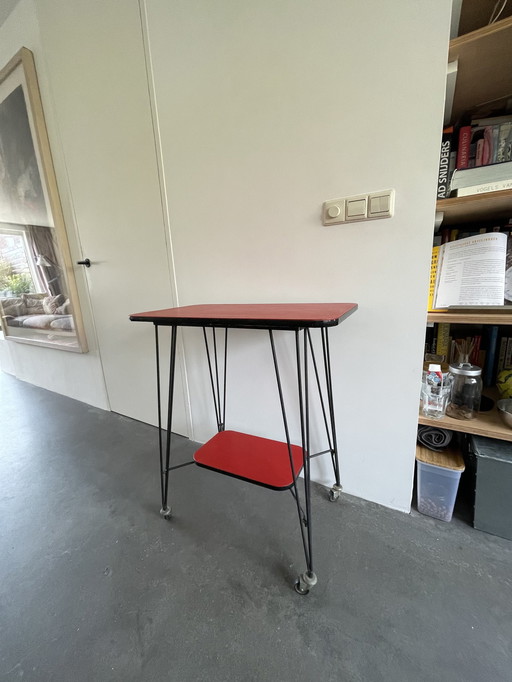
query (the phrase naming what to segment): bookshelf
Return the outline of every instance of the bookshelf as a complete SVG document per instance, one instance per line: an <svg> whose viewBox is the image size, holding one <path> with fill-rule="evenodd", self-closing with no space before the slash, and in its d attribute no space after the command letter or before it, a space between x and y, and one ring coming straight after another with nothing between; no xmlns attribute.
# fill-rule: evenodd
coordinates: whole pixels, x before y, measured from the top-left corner
<svg viewBox="0 0 512 682"><path fill-rule="evenodd" d="M438 311L427 313L427 321L434 323L467 324L471 324L508 325L512 325L512 312L483 312L476 309L465 311L457 310L459 311L450 311L446 312Z"/></svg>
<svg viewBox="0 0 512 682"><path fill-rule="evenodd" d="M502 218L507 218L512 216L512 190L505 190L490 193L461 197L456 197L438 200L436 206L437 211L443 212L443 226L483 220Z"/></svg>
<svg viewBox="0 0 512 682"><path fill-rule="evenodd" d="M500 101L512 95L512 15L490 26L486 26L451 40L449 49L448 63L457 61L457 75L450 119L455 122L466 112L478 106ZM492 219L512 216L512 190L463 197L445 199L437 201L437 211L444 212L443 225L468 222L483 219Z"/></svg>
<svg viewBox="0 0 512 682"><path fill-rule="evenodd" d="M448 62L458 61L457 76L451 115L451 121L457 121L462 114L478 106L500 100L512 94L512 71L509 66L512 55L512 17L508 17L490 26L485 26L477 30L453 39L450 43Z"/></svg>
<svg viewBox="0 0 512 682"><path fill-rule="evenodd" d="M464 113L478 107L512 98L512 15L489 26L485 26L450 40L448 63L458 61L456 82L450 119L455 124ZM443 213L443 226L512 217L512 190L437 200L436 210ZM491 411L480 413L476 419L465 421L446 416L440 421L419 415L419 424L431 426L508 441L512 441L512 430L503 424L495 407ZM427 314L427 322L458 324L512 325L512 311L480 311L475 309L444 312L431 312ZM491 397L496 400L499 395L491 391Z"/></svg>

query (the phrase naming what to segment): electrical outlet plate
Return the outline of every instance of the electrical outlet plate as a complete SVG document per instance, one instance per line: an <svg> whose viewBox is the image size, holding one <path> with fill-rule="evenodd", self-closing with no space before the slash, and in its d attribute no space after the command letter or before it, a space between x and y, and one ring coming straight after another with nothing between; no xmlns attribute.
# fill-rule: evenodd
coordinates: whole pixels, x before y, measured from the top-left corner
<svg viewBox="0 0 512 682"><path fill-rule="evenodd" d="M357 222L387 218L392 217L394 213L394 197L395 193L393 189L390 189L382 191L330 200L323 203L322 210L322 223L327 226L351 222Z"/></svg>

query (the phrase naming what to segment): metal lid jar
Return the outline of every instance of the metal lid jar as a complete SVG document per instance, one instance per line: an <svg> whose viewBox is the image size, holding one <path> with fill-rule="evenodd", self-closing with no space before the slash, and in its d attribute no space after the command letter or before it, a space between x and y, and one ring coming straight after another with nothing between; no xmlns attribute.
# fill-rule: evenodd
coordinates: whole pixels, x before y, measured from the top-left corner
<svg viewBox="0 0 512 682"><path fill-rule="evenodd" d="M479 367L470 363L458 363L449 365L449 371L452 378L451 397L446 412L448 416L462 420L475 418L479 412L482 390L482 369Z"/></svg>

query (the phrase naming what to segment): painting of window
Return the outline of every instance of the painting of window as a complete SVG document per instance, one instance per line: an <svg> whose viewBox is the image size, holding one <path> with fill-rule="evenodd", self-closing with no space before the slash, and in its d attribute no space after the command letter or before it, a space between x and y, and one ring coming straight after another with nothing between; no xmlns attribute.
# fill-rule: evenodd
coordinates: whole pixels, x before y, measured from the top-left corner
<svg viewBox="0 0 512 682"><path fill-rule="evenodd" d="M87 351L76 287L64 222L42 109L33 57L29 50L23 48L0 72L0 312L3 335L9 340L80 352Z"/></svg>

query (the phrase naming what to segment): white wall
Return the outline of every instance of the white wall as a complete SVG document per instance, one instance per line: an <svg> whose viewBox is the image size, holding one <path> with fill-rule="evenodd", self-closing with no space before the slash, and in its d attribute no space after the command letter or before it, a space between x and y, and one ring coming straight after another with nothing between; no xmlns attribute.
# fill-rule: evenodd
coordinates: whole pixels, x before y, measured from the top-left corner
<svg viewBox="0 0 512 682"><path fill-rule="evenodd" d="M154 75L180 302L358 301L360 310L331 335L344 487L346 491L406 511L410 505L427 290L451 3L435 0L389 2L260 0L256 3L146 0L149 39ZM271 395L273 384L265 342L259 333L241 332L235 336L228 418L230 425L273 437L282 437L282 425ZM324 228L319 219L323 200L387 188L396 190L396 213L394 219ZM213 433L212 413L207 403L208 386L198 370L199 340L190 330L187 360L195 438L203 440ZM318 479L332 480L327 468L315 471Z"/></svg>

